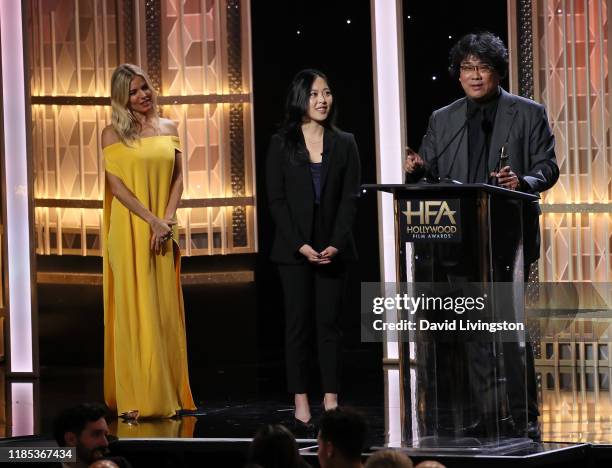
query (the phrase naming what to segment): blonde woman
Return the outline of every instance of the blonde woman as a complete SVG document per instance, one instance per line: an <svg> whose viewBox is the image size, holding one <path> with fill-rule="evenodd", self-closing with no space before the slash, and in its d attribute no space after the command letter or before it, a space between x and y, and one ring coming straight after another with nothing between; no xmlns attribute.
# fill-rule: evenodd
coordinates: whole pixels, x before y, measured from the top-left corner
<svg viewBox="0 0 612 468"><path fill-rule="evenodd" d="M184 311L180 280L180 258L175 215L183 189L180 147L176 125L171 121L157 116L155 93L145 72L135 65L123 64L115 69L111 81L112 123L102 131L102 143L106 175L104 207L103 249L104 265L105 351L104 392L107 405L126 419L141 417L172 417L181 409L195 409L188 377Z"/></svg>

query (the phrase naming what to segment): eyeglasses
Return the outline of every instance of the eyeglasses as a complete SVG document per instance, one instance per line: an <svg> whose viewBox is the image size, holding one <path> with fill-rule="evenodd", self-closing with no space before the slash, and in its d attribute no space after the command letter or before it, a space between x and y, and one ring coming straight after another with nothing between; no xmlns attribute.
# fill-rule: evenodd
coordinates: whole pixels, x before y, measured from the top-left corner
<svg viewBox="0 0 612 468"><path fill-rule="evenodd" d="M461 64L460 67L461 73L467 74L478 73L478 72L483 75L490 75L494 71L494 67L488 64L480 64L476 65L466 64Z"/></svg>

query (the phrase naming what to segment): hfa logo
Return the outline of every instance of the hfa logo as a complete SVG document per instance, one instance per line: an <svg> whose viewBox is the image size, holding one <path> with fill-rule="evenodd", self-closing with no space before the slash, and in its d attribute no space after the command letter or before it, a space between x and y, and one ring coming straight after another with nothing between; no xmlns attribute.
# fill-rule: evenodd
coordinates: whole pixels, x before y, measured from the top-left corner
<svg viewBox="0 0 612 468"><path fill-rule="evenodd" d="M433 224L439 225L443 216L448 218L448 220L452 225L456 225L455 214L457 210L451 210L447 202L445 201L428 201L420 200L417 210L411 210L411 201L407 201L407 211L402 212L406 215L408 224L412 224L412 217L418 217L418 224L432 224L431 221L433 218Z"/></svg>
<svg viewBox="0 0 612 468"><path fill-rule="evenodd" d="M405 215L405 233L408 234L407 242L411 242L421 240L437 240L456 241L460 240L459 219L459 200L406 200L406 210L401 212Z"/></svg>

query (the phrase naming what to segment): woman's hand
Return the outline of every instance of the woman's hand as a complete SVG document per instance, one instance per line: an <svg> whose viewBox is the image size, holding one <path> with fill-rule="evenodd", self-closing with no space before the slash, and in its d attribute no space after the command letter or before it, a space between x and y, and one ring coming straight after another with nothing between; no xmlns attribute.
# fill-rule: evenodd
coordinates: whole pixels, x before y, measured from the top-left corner
<svg viewBox="0 0 612 468"><path fill-rule="evenodd" d="M336 256L338 252L338 249L332 246L328 246L327 248L323 250L320 254L320 259L319 263L320 265L327 264L331 263L332 258Z"/></svg>
<svg viewBox="0 0 612 468"><path fill-rule="evenodd" d="M167 241L171 239L173 234L172 227L173 225L177 224L177 221L172 219L162 219L155 217L149 222L152 232L150 246L151 250L155 251L156 254L165 253L164 247Z"/></svg>
<svg viewBox="0 0 612 468"><path fill-rule="evenodd" d="M332 258L338 253L338 249L332 246L328 247L319 253L314 250L310 245L304 244L298 251L307 258L310 263L317 265L323 265L331 263Z"/></svg>
<svg viewBox="0 0 612 468"><path fill-rule="evenodd" d="M313 264L319 264L320 262L320 254L313 249L310 245L306 244L304 244L299 250L300 253L307 258L308 261Z"/></svg>

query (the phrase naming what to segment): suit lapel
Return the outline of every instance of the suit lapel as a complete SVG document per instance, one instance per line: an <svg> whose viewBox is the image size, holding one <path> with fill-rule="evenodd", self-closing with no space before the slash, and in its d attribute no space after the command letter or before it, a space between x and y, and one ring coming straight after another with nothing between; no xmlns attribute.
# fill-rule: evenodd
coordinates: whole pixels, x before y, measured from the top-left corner
<svg viewBox="0 0 612 468"><path fill-rule="evenodd" d="M334 131L330 128L326 128L324 132L323 145L322 161L321 174L321 193L323 193L327 176L331 162L330 161L330 155L333 154L333 150L335 145L336 136Z"/></svg>
<svg viewBox="0 0 612 468"><path fill-rule="evenodd" d="M309 155L307 147L305 142L305 138L301 129L299 133L300 139L298 150L304 152L304 156L305 162L297 165L296 170L299 174L299 178L301 182L310 195L313 201L314 199L314 190L312 182L312 175L309 162Z"/></svg>
<svg viewBox="0 0 612 468"><path fill-rule="evenodd" d="M440 157L445 163L439 175L443 177L447 175L452 178L461 181L467 180L468 174L468 132L466 123L467 103L467 99L463 97L463 102L454 109L450 117L450 122L449 129L446 133L449 139L458 132L464 124L465 127L446 151L447 154Z"/></svg>
<svg viewBox="0 0 612 468"><path fill-rule="evenodd" d="M501 148L507 141L512 126L515 120L516 109L515 108L515 102L509 94L502 89L495 118L491 139L488 158L488 172L492 171L498 164Z"/></svg>

